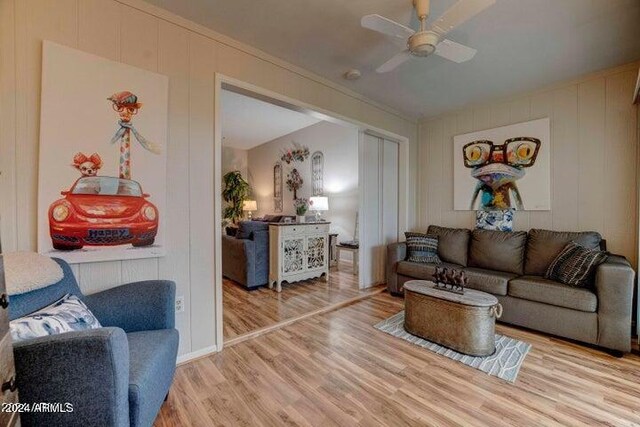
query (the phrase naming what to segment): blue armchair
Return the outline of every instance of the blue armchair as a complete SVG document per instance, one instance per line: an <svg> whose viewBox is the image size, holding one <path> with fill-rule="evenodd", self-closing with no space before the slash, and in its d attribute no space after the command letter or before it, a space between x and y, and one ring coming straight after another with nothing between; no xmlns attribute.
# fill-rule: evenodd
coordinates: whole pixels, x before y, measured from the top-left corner
<svg viewBox="0 0 640 427"><path fill-rule="evenodd" d="M28 314L50 304L68 293L79 296L100 322L104 328L73 332L27 340L13 344L20 402L72 403L74 411L65 413L27 412L21 414L22 426L151 426L171 386L175 370L179 336L175 327L175 282L156 280L131 283L87 296L82 295L69 265L62 260L54 259L63 267L64 277L60 282L45 288L10 297L9 316L11 320Z"/></svg>

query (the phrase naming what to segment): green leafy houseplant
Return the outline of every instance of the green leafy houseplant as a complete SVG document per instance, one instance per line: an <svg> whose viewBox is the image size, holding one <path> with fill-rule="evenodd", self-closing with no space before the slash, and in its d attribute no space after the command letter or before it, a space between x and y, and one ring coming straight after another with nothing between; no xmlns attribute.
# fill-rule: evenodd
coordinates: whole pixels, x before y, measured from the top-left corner
<svg viewBox="0 0 640 427"><path fill-rule="evenodd" d="M242 176L241 172L236 170L229 172L223 176L223 180L224 188L222 192L223 200L228 203L223 212L223 218L235 224L241 218L243 213L242 209L243 203L249 196L250 187L247 181Z"/></svg>

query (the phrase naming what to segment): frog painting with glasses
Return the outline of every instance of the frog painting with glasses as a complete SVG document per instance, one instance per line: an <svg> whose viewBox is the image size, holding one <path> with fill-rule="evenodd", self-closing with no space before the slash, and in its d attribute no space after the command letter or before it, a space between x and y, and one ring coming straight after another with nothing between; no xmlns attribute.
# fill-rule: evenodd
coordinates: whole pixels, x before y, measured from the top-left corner
<svg viewBox="0 0 640 427"><path fill-rule="evenodd" d="M540 139L529 137L515 137L507 140L502 144L498 145L488 140L478 140L465 144L462 149L465 167L472 169L471 176L478 180L471 199L470 209L474 210L479 197L480 199L478 209L487 210L495 210L514 209L521 210L525 209L522 197L515 182L525 176L526 169L534 165L541 143Z"/></svg>

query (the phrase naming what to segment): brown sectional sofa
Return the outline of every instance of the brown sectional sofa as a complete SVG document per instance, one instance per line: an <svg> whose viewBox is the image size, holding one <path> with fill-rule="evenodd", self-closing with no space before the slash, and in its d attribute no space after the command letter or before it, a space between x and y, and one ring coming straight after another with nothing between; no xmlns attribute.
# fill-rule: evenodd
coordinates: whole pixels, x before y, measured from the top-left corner
<svg viewBox="0 0 640 427"><path fill-rule="evenodd" d="M422 279L431 280L436 266L464 269L469 280L469 287L490 293L496 296L505 310L500 321L596 345L616 352L629 352L631 343L631 318L635 274L628 261L622 256L610 255L606 262L598 266L591 288L576 288L545 279L544 275L548 266L567 243L573 241L587 247L594 248L602 245L601 236L595 232L563 232L535 229L525 232L507 232L445 228L431 225L426 233L439 236L438 252L443 264L420 264L406 261L406 246L404 242L393 244L388 247L387 268L387 287L392 294L402 294L403 284L409 280Z"/></svg>

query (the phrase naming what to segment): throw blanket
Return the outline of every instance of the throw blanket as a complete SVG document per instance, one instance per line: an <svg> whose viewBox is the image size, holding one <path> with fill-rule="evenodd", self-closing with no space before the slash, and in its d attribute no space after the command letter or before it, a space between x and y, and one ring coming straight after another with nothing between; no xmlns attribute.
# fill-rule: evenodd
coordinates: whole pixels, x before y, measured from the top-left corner
<svg viewBox="0 0 640 427"><path fill-rule="evenodd" d="M46 287L56 283L63 278L63 271L59 264L49 257L33 252L9 252L3 254L5 279L8 296L17 295Z"/></svg>

